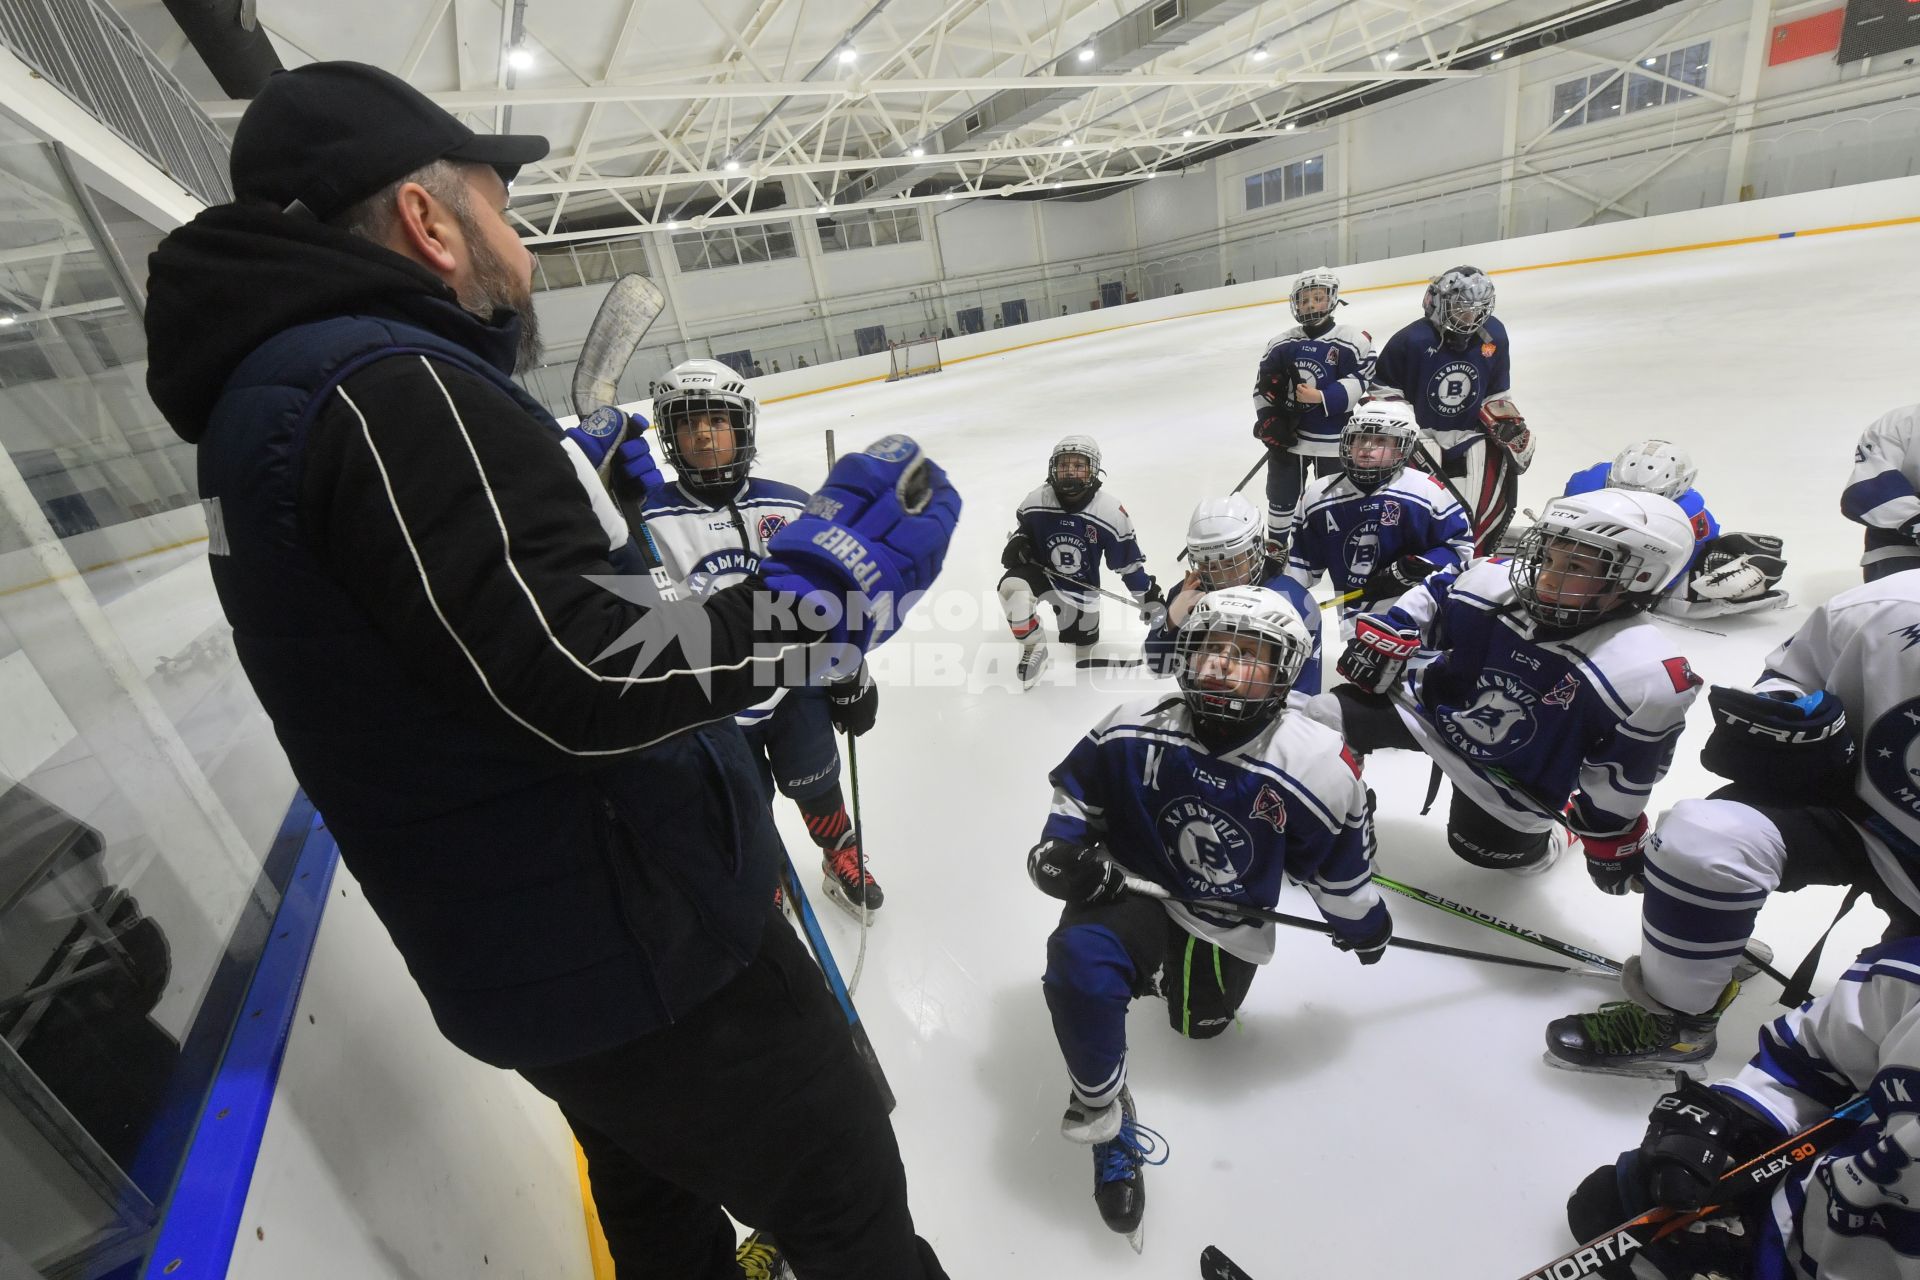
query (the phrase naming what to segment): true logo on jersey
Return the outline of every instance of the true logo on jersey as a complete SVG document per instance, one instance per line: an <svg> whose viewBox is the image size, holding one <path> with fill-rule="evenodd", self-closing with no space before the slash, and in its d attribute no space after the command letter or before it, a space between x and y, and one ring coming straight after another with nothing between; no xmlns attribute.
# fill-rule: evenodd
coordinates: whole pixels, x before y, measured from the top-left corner
<svg viewBox="0 0 1920 1280"><path fill-rule="evenodd" d="M1256 796L1251 815L1254 819L1267 822L1276 833L1285 832L1287 816L1284 798L1272 785L1263 784Z"/></svg>
<svg viewBox="0 0 1920 1280"><path fill-rule="evenodd" d="M768 514L762 516L757 523L757 530L759 538L763 545L776 533L788 523L787 517L779 514Z"/></svg>
<svg viewBox="0 0 1920 1280"><path fill-rule="evenodd" d="M1505 672L1487 671L1482 674L1470 702L1458 709L1448 710L1438 718L1438 727L1451 746L1461 754L1477 760L1496 760L1512 754L1530 743L1538 727L1532 711L1540 698L1531 689Z"/></svg>
<svg viewBox="0 0 1920 1280"><path fill-rule="evenodd" d="M1868 781L1885 799L1914 818L1920 818L1920 697L1901 703L1885 713L1872 725L1867 736L1865 765Z"/></svg>
<svg viewBox="0 0 1920 1280"><path fill-rule="evenodd" d="M1542 697L1543 703L1562 708L1572 707L1580 684L1572 674L1568 672L1554 688Z"/></svg>
<svg viewBox="0 0 1920 1280"><path fill-rule="evenodd" d="M1400 524L1402 517L1402 506L1396 501L1387 499L1382 501L1379 516L1380 525L1384 527L1392 527Z"/></svg>
<svg viewBox="0 0 1920 1280"><path fill-rule="evenodd" d="M1189 887L1201 893L1219 895L1233 890L1250 859L1252 840L1239 823L1207 802L1193 797L1179 797L1165 806L1156 820L1162 843L1173 859L1186 871Z"/></svg>
<svg viewBox="0 0 1920 1280"><path fill-rule="evenodd" d="M1429 388L1428 399L1433 408L1443 416L1452 417L1461 414L1476 396L1479 378L1478 369L1471 362L1456 360L1443 365L1432 378Z"/></svg>

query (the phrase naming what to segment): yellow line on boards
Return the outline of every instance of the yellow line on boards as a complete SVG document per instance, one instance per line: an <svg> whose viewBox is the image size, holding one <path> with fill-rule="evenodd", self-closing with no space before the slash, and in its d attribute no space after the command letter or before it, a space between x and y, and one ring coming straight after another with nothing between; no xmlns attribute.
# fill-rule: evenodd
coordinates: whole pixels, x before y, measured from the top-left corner
<svg viewBox="0 0 1920 1280"><path fill-rule="evenodd" d="M576 1142L574 1149L577 1173L580 1186L593 1280L616 1280L615 1266L600 1223L590 1188L587 1159Z"/></svg>
<svg viewBox="0 0 1920 1280"><path fill-rule="evenodd" d="M124 564L142 558L167 552L207 541L207 535L198 536L151 548L129 555L77 568L74 575L61 575L43 578L0 590L0 597L6 596L50 585L68 576L82 576L118 564Z"/></svg>

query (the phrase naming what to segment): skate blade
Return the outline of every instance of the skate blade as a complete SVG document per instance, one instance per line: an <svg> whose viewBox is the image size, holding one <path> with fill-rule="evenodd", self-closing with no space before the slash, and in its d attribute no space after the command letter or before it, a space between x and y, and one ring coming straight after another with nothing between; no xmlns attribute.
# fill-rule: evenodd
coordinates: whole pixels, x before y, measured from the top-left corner
<svg viewBox="0 0 1920 1280"><path fill-rule="evenodd" d="M1143 1235L1144 1227L1140 1226L1127 1233L1126 1238L1133 1251L1138 1255L1143 1254Z"/></svg>
<svg viewBox="0 0 1920 1280"><path fill-rule="evenodd" d="M854 901L848 896L839 882L830 876L823 876L822 885L824 896L848 914L857 922L862 921L862 906ZM865 917L870 920L878 916L878 908L867 908Z"/></svg>
<svg viewBox="0 0 1920 1280"><path fill-rule="evenodd" d="M1705 1058L1688 1061L1647 1061L1624 1067L1603 1067L1579 1064L1560 1059L1548 1051L1543 1051L1542 1058L1547 1065L1569 1072L1627 1078L1670 1079L1675 1069L1697 1067L1711 1059Z"/></svg>

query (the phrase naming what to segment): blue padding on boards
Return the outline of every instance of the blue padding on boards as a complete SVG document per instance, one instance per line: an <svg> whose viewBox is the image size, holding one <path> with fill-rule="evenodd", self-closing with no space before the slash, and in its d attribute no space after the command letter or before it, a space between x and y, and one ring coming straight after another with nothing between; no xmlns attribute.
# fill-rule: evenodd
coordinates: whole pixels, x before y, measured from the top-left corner
<svg viewBox="0 0 1920 1280"><path fill-rule="evenodd" d="M276 1087L298 999L324 910L338 856L334 841L316 817L294 869L203 1110L142 1275L149 1280L219 1280L226 1275Z"/></svg>

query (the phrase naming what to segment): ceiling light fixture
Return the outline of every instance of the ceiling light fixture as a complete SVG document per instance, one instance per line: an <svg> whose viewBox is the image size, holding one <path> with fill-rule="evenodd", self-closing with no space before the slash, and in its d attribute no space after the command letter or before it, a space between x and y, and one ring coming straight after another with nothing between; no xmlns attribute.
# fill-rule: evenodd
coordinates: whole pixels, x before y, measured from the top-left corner
<svg viewBox="0 0 1920 1280"><path fill-rule="evenodd" d="M1504 58L1504 49L1495 49L1490 56L1490 61L1499 61Z"/></svg>
<svg viewBox="0 0 1920 1280"><path fill-rule="evenodd" d="M1284 131L1294 131L1297 127L1297 122L1293 121L1287 121L1284 127Z"/></svg>
<svg viewBox="0 0 1920 1280"><path fill-rule="evenodd" d="M531 68L534 64L535 59L531 51L523 47L516 46L510 49L507 54L506 60L509 66L516 70L525 70Z"/></svg>
<svg viewBox="0 0 1920 1280"><path fill-rule="evenodd" d="M17 317L9 314L7 315L0 315L0 326L11 326L17 323Z"/></svg>
<svg viewBox="0 0 1920 1280"><path fill-rule="evenodd" d="M736 171L740 168L740 163L735 157L729 156L723 162L723 170L730 172Z"/></svg>
<svg viewBox="0 0 1920 1280"><path fill-rule="evenodd" d="M909 156L916 159L923 158L925 154L924 147L916 146L909 151Z"/></svg>
<svg viewBox="0 0 1920 1280"><path fill-rule="evenodd" d="M1398 50L1387 50L1382 56L1383 62L1389 65L1398 60L1399 56Z"/></svg>
<svg viewBox="0 0 1920 1280"><path fill-rule="evenodd" d="M1195 135L1195 131L1189 128L1182 131L1181 137L1185 138L1191 138Z"/></svg>
<svg viewBox="0 0 1920 1280"><path fill-rule="evenodd" d="M1078 52L1077 57L1080 62L1084 63L1092 61L1094 57L1094 50L1090 47L1082 47Z"/></svg>
<svg viewBox="0 0 1920 1280"><path fill-rule="evenodd" d="M1252 51L1251 56L1254 61L1263 61L1267 59L1269 54L1264 44L1256 46Z"/></svg>
<svg viewBox="0 0 1920 1280"><path fill-rule="evenodd" d="M1069 136L1063 138L1060 144L1062 148L1069 149L1073 148L1075 144L1073 137Z"/></svg>
<svg viewBox="0 0 1920 1280"><path fill-rule="evenodd" d="M854 47L850 45L841 48L838 56L839 62L845 65L849 65L857 61L858 53Z"/></svg>
<svg viewBox="0 0 1920 1280"><path fill-rule="evenodd" d="M676 220L669 220L666 224L667 230L676 230L679 226L679 222Z"/></svg>

